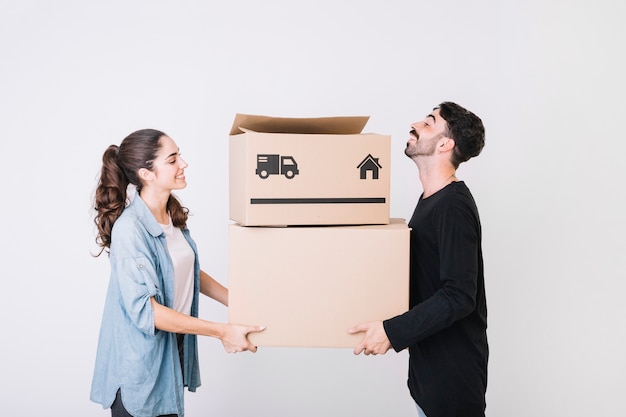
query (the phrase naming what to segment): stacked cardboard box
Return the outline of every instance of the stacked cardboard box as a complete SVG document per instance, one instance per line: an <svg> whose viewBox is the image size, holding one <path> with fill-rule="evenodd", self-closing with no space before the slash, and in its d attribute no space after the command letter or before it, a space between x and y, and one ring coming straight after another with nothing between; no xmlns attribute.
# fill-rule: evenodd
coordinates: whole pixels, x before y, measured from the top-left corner
<svg viewBox="0 0 626 417"><path fill-rule="evenodd" d="M249 335L251 342L260 346L354 347L361 336L347 334L347 328L362 321L382 319L407 311L408 305L409 230L403 219L389 219L390 136L360 133L367 122L368 117L278 118L237 114L230 133L229 168L229 216L236 223L229 226L229 322L268 326L264 332Z"/></svg>

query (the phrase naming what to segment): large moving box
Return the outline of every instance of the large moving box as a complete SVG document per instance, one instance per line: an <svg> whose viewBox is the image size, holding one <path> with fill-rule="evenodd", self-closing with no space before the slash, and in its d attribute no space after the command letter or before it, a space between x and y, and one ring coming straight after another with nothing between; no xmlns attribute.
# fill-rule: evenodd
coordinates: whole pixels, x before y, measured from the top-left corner
<svg viewBox="0 0 626 417"><path fill-rule="evenodd" d="M235 224L229 225L229 322L243 324L268 326L266 331L249 335L250 342L258 346L309 347L355 347L362 335L349 335L346 330L360 322L386 319L407 311L409 300L409 229L403 219L391 219L389 225L292 227L245 227Z"/></svg>
<svg viewBox="0 0 626 417"><path fill-rule="evenodd" d="M237 114L230 133L229 144L229 217L243 226L326 225L389 224L390 160L390 135L360 133L369 117L283 118Z"/></svg>

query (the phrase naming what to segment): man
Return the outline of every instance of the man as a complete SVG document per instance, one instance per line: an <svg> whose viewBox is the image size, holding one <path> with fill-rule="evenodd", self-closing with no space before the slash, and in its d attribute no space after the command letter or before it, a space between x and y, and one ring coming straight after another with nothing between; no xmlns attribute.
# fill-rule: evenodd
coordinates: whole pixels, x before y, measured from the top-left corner
<svg viewBox="0 0 626 417"><path fill-rule="evenodd" d="M488 346L486 333L487 321L481 242L481 227L477 207L467 186L455 176L459 164L479 154L484 146L484 128L481 120L474 114L454 103L444 102L434 109L423 121L412 124L405 154L416 163L423 190L409 224L411 231L410 256L410 310L398 316L382 321L366 322L349 329L350 333L364 332L364 337L354 350L355 354L385 354L391 347L397 352L409 348L409 369L408 386L420 416L437 417L465 417L484 416L487 379Z"/></svg>

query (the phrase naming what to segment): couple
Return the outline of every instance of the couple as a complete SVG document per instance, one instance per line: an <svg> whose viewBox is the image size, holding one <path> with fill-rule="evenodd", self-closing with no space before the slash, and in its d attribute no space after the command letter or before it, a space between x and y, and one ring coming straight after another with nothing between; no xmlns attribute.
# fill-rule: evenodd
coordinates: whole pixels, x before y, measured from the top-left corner
<svg viewBox="0 0 626 417"><path fill-rule="evenodd" d="M132 133L118 145L110 145L103 155L101 172L95 196L97 243L110 258L111 272L100 333L91 393L92 400L111 410L112 416L182 416L184 412L184 387L193 392L199 385L197 335L219 338L227 352L257 351L247 338L248 333L263 331L264 327L210 322L198 318L198 298L201 293L223 304L228 305L228 290L200 268L195 244L186 225L188 211L171 192L187 187L184 171L187 166L175 142L158 130L146 129ZM354 350L355 354L383 354L392 348L398 352L408 347L410 356L408 386L420 417L484 416L488 352L486 332L486 308L479 214L470 191L455 175L459 164L479 154L484 146L484 128L481 120L471 112L452 102L443 102L421 121L412 124L405 154L416 163L423 190L409 224L411 228L410 311L387 320L362 323L350 328L349 333L362 333L363 337ZM137 194L126 207L128 184L136 186Z"/></svg>

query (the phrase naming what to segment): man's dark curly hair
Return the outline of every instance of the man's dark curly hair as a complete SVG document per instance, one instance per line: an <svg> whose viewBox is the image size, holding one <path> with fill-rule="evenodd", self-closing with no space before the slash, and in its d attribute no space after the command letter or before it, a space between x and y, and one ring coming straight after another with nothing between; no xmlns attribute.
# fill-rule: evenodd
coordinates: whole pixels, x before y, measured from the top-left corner
<svg viewBox="0 0 626 417"><path fill-rule="evenodd" d="M439 109L441 117L446 121L448 130L447 135L455 141L455 145L451 162L456 169L462 163L480 154L485 144L485 130L481 119L473 113L453 102L444 102L434 109Z"/></svg>

